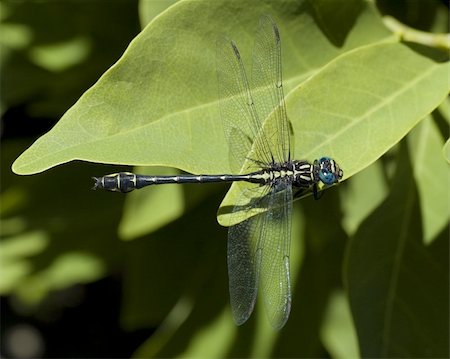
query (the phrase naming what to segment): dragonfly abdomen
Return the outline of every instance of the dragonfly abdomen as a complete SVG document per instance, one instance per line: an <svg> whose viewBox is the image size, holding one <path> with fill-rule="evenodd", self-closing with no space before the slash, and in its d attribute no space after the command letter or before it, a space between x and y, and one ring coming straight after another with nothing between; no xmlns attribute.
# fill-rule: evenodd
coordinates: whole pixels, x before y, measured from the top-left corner
<svg viewBox="0 0 450 359"><path fill-rule="evenodd" d="M122 172L108 175L101 177L92 177L95 180L94 189L100 188L111 191L125 193L151 185L170 184L204 183L231 182L242 181L265 184L269 177L265 170L248 174L240 175L220 174L222 175L188 175L166 176L158 176L140 175L127 172Z"/></svg>

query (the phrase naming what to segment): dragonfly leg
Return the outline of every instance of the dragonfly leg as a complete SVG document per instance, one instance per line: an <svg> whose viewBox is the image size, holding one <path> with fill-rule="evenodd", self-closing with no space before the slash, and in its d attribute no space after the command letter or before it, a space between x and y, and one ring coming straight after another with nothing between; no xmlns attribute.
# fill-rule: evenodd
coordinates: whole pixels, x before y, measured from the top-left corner
<svg viewBox="0 0 450 359"><path fill-rule="evenodd" d="M322 197L323 193L324 192L320 192L319 193L317 184L314 184L313 187L313 196L315 200L318 200Z"/></svg>

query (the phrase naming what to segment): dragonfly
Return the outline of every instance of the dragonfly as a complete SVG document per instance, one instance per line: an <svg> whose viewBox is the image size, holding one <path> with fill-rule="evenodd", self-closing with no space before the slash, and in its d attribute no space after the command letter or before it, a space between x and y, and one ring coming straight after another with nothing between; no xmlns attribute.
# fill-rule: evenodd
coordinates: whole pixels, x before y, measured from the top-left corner
<svg viewBox="0 0 450 359"><path fill-rule="evenodd" d="M262 289L265 311L272 328L281 329L287 321L290 313L292 296L290 278L290 253L292 205L295 198L311 192L315 198L319 199L319 190L337 183L343 178L343 171L334 159L325 156L310 162L306 160L296 160L291 156L293 137L286 110L282 80L281 41L279 29L270 15L263 15L260 19L254 43L252 62L251 83L248 79L241 55L235 42L224 36L218 37L216 49L216 68L219 92L219 105L225 136L228 142L230 167L234 174L202 175L149 176L123 172L93 178L95 182L94 189L98 188L125 193L151 185L224 182L235 183L240 193L230 214L230 226L228 231L227 254L230 300L233 317L236 324L241 325L246 322L253 312L258 292Z"/></svg>

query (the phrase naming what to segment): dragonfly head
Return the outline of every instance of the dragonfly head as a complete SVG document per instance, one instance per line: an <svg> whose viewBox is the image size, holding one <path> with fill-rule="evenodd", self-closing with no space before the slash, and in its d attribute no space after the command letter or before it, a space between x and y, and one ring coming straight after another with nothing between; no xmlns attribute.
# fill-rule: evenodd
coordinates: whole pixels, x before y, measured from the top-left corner
<svg viewBox="0 0 450 359"><path fill-rule="evenodd" d="M315 165L319 166L319 177L322 182L326 185L331 185L337 183L341 180L343 176L343 172L338 165L334 160L328 157L323 157L315 161Z"/></svg>

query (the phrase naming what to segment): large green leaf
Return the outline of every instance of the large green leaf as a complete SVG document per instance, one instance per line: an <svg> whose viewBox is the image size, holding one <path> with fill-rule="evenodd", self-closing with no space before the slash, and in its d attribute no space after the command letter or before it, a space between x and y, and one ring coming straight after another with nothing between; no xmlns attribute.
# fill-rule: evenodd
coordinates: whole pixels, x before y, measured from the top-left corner
<svg viewBox="0 0 450 359"><path fill-rule="evenodd" d="M418 196L406 145L399 152L397 169L389 197L362 224L348 247L345 275L352 313L358 334L361 357L448 357L448 338L449 334L448 317L448 283L449 279L448 264L448 239L446 230L427 248L423 243Z"/></svg>
<svg viewBox="0 0 450 359"><path fill-rule="evenodd" d="M337 359L341 359L356 358L360 357L358 349L356 334L351 315L347 298L342 291L339 291L330 296L330 302L326 313L323 327L321 331L321 338L332 358Z"/></svg>
<svg viewBox="0 0 450 359"><path fill-rule="evenodd" d="M448 204L449 195L448 178L450 178L450 169L442 155L442 149L444 142L440 135L437 127L431 116L427 116L427 118L414 128L408 137L408 142L410 149L414 173L417 184L421 207L424 236L425 243L431 242L441 232L444 227L448 226L450 214Z"/></svg>
<svg viewBox="0 0 450 359"><path fill-rule="evenodd" d="M377 161L359 173L353 176L352 180L345 183L341 190L343 194L342 199L343 213L344 211L343 221L343 225L349 235L353 235L362 221L382 202L387 194L387 188L386 179L384 175L381 161Z"/></svg>
<svg viewBox="0 0 450 359"><path fill-rule="evenodd" d="M326 155L335 158L343 170L346 178L369 166L410 131L416 124L441 103L449 90L449 83L446 78L450 68L450 63L438 63L413 51L404 45L397 43L382 43L362 47L348 52L333 61L290 93L286 100L287 109L291 119L296 137L295 157L314 159ZM226 209L232 208L239 195L238 185L234 184L221 205ZM219 222L224 225L232 225L226 210L219 217Z"/></svg>
<svg viewBox="0 0 450 359"><path fill-rule="evenodd" d="M71 108L51 131L36 141L13 165L13 170L19 174L32 174L75 159L116 164L149 165L164 165L195 173L225 172L229 170L227 152L218 110L215 70L215 44L218 34L224 33L237 40L245 60L250 58L253 36L260 13L269 13L273 15L280 27L283 45L285 85L288 92L340 54L356 47L381 40L389 35L371 5L358 1L361 10L353 16L354 26L346 32L345 43L340 47L334 47L315 20L321 7L311 9L309 1L254 2L249 1L181 1L154 19L131 44L120 60ZM297 123L303 113L300 108L290 112L292 122ZM294 10L298 16L291 17Z"/></svg>
<svg viewBox="0 0 450 359"><path fill-rule="evenodd" d="M127 239L131 239L156 230L176 219L183 213L185 204L184 203L183 192L180 186L175 185L171 186L162 186L156 191L150 191L134 192L129 194L126 199L123 216L119 228L119 233L122 238ZM137 173L157 175L174 175L175 173L166 168L144 167L134 169Z"/></svg>

